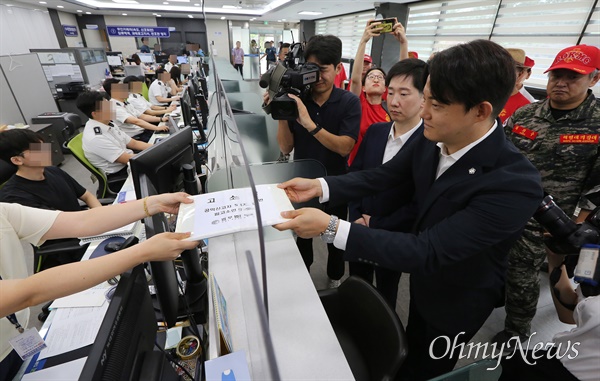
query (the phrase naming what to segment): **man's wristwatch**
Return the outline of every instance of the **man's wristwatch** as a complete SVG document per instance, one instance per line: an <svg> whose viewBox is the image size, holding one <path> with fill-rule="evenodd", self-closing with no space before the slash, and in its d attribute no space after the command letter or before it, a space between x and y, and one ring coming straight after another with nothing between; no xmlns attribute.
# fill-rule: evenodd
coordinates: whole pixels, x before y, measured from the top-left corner
<svg viewBox="0 0 600 381"><path fill-rule="evenodd" d="M326 243L333 243L334 240L336 235L339 218L335 215L331 215L330 220L328 226L325 231L320 234L321 239Z"/></svg>
<svg viewBox="0 0 600 381"><path fill-rule="evenodd" d="M310 131L310 134L314 136L315 135L323 128L320 125L316 124L316 128L314 128L314 129Z"/></svg>

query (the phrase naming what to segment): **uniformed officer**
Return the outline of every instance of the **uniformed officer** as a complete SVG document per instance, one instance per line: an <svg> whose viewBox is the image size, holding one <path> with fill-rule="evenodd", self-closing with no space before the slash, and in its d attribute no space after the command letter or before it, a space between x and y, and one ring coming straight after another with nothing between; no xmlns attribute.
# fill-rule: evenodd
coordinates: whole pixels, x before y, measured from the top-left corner
<svg viewBox="0 0 600 381"><path fill-rule="evenodd" d="M84 92L77 98L76 105L84 114L90 118L86 123L83 133L82 146L85 155L92 165L106 174L108 178L120 176L127 171L127 164L130 158L134 155L134 151L141 151L151 146L151 144L136 140L127 135L111 122L115 115L111 107L111 103L107 100L97 91ZM119 184L111 184L114 192L118 192L123 182Z"/></svg>
<svg viewBox="0 0 600 381"><path fill-rule="evenodd" d="M507 121L505 128L508 137L536 167L540 171L545 192L552 195L559 206L570 216L574 213L578 204L582 209L578 217L579 222L589 214L586 204L580 201L581 196L600 183L600 102L593 94L591 88L600 80L600 51L596 46L578 45L561 50L548 70L547 99L524 106L516 111ZM539 270L546 256L546 249L543 243L543 228L532 219L525 228L522 236L510 251L506 285L506 312L505 329L494 337L494 342L505 342L513 336L519 336L522 340L529 336L531 323L536 311L539 294Z"/></svg>

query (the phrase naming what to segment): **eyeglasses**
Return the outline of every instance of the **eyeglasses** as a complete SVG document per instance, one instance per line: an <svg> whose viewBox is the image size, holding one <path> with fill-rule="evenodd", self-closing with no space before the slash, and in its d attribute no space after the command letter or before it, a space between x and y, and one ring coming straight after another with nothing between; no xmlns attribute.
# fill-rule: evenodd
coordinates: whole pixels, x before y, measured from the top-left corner
<svg viewBox="0 0 600 381"><path fill-rule="evenodd" d="M372 75L368 75L366 78L370 80L375 80L376 78L379 82L380 81L384 80L384 76L380 75L370 74Z"/></svg>

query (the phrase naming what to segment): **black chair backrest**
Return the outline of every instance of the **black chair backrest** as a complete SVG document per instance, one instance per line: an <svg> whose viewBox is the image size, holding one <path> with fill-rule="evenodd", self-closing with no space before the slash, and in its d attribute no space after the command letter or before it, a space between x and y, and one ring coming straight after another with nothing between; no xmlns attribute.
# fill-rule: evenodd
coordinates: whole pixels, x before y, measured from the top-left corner
<svg viewBox="0 0 600 381"><path fill-rule="evenodd" d="M407 354L407 341L403 326L396 313L376 289L363 279L356 277L350 277L338 287L339 299L339 311L342 317L337 323L343 326L347 332L352 332L355 343L362 353L363 358L369 370L371 380L393 380L401 366Z"/></svg>

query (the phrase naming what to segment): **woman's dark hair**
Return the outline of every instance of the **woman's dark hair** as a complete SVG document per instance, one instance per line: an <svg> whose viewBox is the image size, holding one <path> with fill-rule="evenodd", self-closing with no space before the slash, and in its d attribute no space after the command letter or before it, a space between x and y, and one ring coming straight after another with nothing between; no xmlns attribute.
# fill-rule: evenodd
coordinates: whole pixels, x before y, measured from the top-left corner
<svg viewBox="0 0 600 381"><path fill-rule="evenodd" d="M20 155L24 151L29 149L31 143L43 143L44 141L43 137L37 133L27 129L12 129L0 133L0 159L12 164L11 159L12 157Z"/></svg>
<svg viewBox="0 0 600 381"><path fill-rule="evenodd" d="M340 39L333 35L314 35L308 42L304 54L304 58L307 59L313 55L319 63L323 65L332 65L336 66L341 62L342 50L342 43Z"/></svg>
<svg viewBox="0 0 600 381"><path fill-rule="evenodd" d="M382 68L375 67L371 67L373 68L368 69L364 76L362 78L362 85L364 86L366 82L366 78L371 72L376 70L381 72L383 74L384 80L388 77L387 76L385 72ZM387 80L386 82L386 87L387 85Z"/></svg>
<svg viewBox="0 0 600 381"><path fill-rule="evenodd" d="M513 57L501 46L488 40L475 40L470 42L451 47L436 54L430 61L425 75L429 77L431 96L436 100L444 104L460 103L464 105L466 111L485 101L489 102L493 108L492 114L495 118L505 105L515 85L516 77Z"/></svg>
<svg viewBox="0 0 600 381"><path fill-rule="evenodd" d="M131 58L136 64L137 65L141 65L141 61L140 57L136 54L134 53L131 57Z"/></svg>
<svg viewBox="0 0 600 381"><path fill-rule="evenodd" d="M401 76L406 76L412 79L413 86L422 94L426 79L424 75L427 65L424 61L414 58L409 58L398 62L392 66L386 78L386 86L389 86L389 84L394 77Z"/></svg>
<svg viewBox="0 0 600 381"><path fill-rule="evenodd" d="M89 91L83 93L79 95L76 101L76 105L79 110L91 119L93 119L91 112L98 111L98 107L101 102L106 99L100 92L96 91Z"/></svg>
<svg viewBox="0 0 600 381"><path fill-rule="evenodd" d="M179 86L181 82L180 76L181 78L181 71L179 67L177 66L173 66L170 71L171 77L174 81L177 86Z"/></svg>

